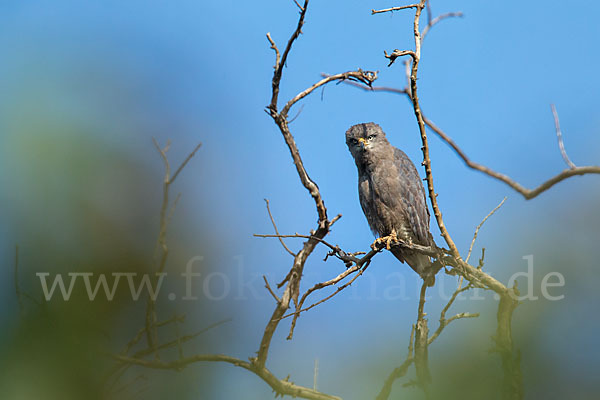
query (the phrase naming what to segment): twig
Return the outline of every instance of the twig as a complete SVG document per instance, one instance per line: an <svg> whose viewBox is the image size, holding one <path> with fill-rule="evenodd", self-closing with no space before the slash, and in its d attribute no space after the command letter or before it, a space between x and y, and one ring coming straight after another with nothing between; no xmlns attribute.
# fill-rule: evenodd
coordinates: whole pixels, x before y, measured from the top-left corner
<svg viewBox="0 0 600 400"><path fill-rule="evenodd" d="M577 167L574 169L569 169L565 170L553 177L549 179L533 189L527 189L506 175L497 172L487 167L472 161L467 157L463 150L459 148L453 140L430 120L426 120L427 125L445 142L452 148L455 152L465 163L469 168L477 170L493 178L503 182L522 195L525 199L529 200L536 197L552 187L556 184L572 176L590 174L600 174L600 166L589 166Z"/></svg>
<svg viewBox="0 0 600 400"><path fill-rule="evenodd" d="M304 8L299 4L297 0L293 0L296 5L297 5L300 10L300 11L304 11Z"/></svg>
<svg viewBox="0 0 600 400"><path fill-rule="evenodd" d="M281 56L280 57L280 53L277 47L270 34L271 33L267 33L266 36L271 46L270 48L273 49L276 55L276 62L274 66L275 71L276 70L279 68Z"/></svg>
<svg viewBox="0 0 600 400"><path fill-rule="evenodd" d="M287 58L294 42L302 32L301 32L308 6L309 0L305 0L304 4L301 8L300 16L295 30L289 39L282 55L279 59L279 51L273 40L268 33L267 37L276 54L276 62L275 69L272 81L272 97L271 102L268 108L275 111L277 108L280 81L282 76L283 68L286 64Z"/></svg>
<svg viewBox="0 0 600 400"><path fill-rule="evenodd" d="M551 103L551 109L553 114L556 132L559 148L564 161L572 169L577 169L576 165L570 160L566 152L563 141L558 114L555 105Z"/></svg>
<svg viewBox="0 0 600 400"><path fill-rule="evenodd" d="M202 143L198 143L191 153L188 154L188 155L180 165L175 172L172 177L171 179L170 177L169 184L170 184L174 183L179 174L183 169L195 155L202 145Z"/></svg>
<svg viewBox="0 0 600 400"><path fill-rule="evenodd" d="M266 204L266 206L271 222L276 233L279 236L279 232L275 221L271 211L270 209L270 205L269 200L265 198L264 200ZM294 257L297 254L295 253L289 249L283 240L283 238L279 237L280 242L284 248L288 253Z"/></svg>
<svg viewBox="0 0 600 400"><path fill-rule="evenodd" d="M142 366L147 368L169 370L180 370L194 363L207 361L228 363L245 369L257 375L264 381L279 395L288 395L294 397L301 397L306 399L321 400L341 400L339 397L325 394L308 388L297 385L287 380L281 380L276 377L266 368L254 362L245 361L229 356L218 354L200 354L168 362L157 360L149 360L119 355L111 355L116 360L123 363Z"/></svg>
<svg viewBox="0 0 600 400"><path fill-rule="evenodd" d="M490 217L504 204L508 197L504 197L502 201L491 211L489 212L479 224L476 228L474 235L469 248L468 254L465 260L468 263L471 256L473 247L478 235L478 233L480 229L487 220Z"/></svg>
<svg viewBox="0 0 600 400"><path fill-rule="evenodd" d="M155 352L159 350L162 350L176 346L181 346L182 344L194 339L200 335L219 326L231 321L233 319L229 318L217 322L210 325L192 334L179 337L179 336L174 340L160 344L154 349L150 348L143 349L136 352L133 355L134 358L142 358ZM180 320L174 319L173 321L176 323L180 322Z"/></svg>
<svg viewBox="0 0 600 400"><path fill-rule="evenodd" d="M426 301L426 292L428 284L425 280L421 287L417 321L415 329L414 350L414 360L417 378L419 386L427 393L427 385L431 380L431 376L428 365L428 322L425 318L424 306Z"/></svg>
<svg viewBox="0 0 600 400"><path fill-rule="evenodd" d="M438 23L446 19L454 17L463 17L463 13L461 12L450 12L440 15L432 20L433 19L428 18L428 22L427 26L423 29L421 36L421 41L423 41L428 33L429 33L430 29ZM429 1L428 4L429 6Z"/></svg>
<svg viewBox="0 0 600 400"><path fill-rule="evenodd" d="M435 339L439 336L446 326L451 322L457 319L466 318L474 318L479 316L479 313L472 314L468 313L461 313L454 316L449 319L446 319L446 314L449 309L456 299L458 295L474 287L471 283L463 288L461 288L459 283L459 286L456 291L455 291L446 305L440 313L439 326L435 332L429 337L428 341L428 345L431 345Z"/></svg>
<svg viewBox="0 0 600 400"><path fill-rule="evenodd" d="M418 8L422 5L418 4L410 4L412 5L401 6L378 10L372 9L372 15L382 13L397 11L412 8Z"/></svg>
<svg viewBox="0 0 600 400"><path fill-rule="evenodd" d="M321 80L298 94L288 102L282 109L280 115L287 116L290 108L297 102L311 93L318 88L330 82L334 81L355 80L369 86L377 79L377 71L364 71L360 68L355 71L351 71L327 76Z"/></svg>
<svg viewBox="0 0 600 400"><path fill-rule="evenodd" d="M163 196L160 211L159 233L157 240L157 253L155 256L157 263L156 269L158 274L153 279L153 284L155 288L159 278L159 274L163 272L165 268L169 252L166 237L168 226L180 197L178 195L169 213L167 214L169 207L170 187L175 181L181 172L198 151L202 144L200 143L192 150L179 166L171 177L171 167L167 155L171 143L169 140L165 147L161 148L155 138L152 138L153 143L160 155L164 165L165 170L163 182ZM145 331L149 348L157 349L158 341L158 333L156 327L157 320L155 300L149 295L147 300L146 315L146 326ZM163 250L158 258L158 249Z"/></svg>
<svg viewBox="0 0 600 400"><path fill-rule="evenodd" d="M318 283L304 293L299 302L294 313L285 315L281 318L283 319L292 316L293 318L287 340L292 340L293 335L297 320L301 313L309 310L327 301L352 284L357 278L361 276L368 267L371 262L367 262L361 267L353 266L329 281ZM358 271L358 274L345 284L336 288L334 292L315 303L305 308L302 307L307 297L315 291L330 286L334 285L342 280L347 276Z"/></svg>
<svg viewBox="0 0 600 400"><path fill-rule="evenodd" d="M385 381L383 386L380 392L376 398L376 400L387 400L391 392L392 386L395 381L396 380L406 375L410 366L414 360L413 353L413 349L415 330L415 326L413 323L410 337L407 356L405 360L399 367L395 368Z"/></svg>
<svg viewBox="0 0 600 400"><path fill-rule="evenodd" d="M281 301L281 300L274 292L271 288L271 287L265 275L263 275L263 279L265 283L265 287L276 301L278 303L282 302Z"/></svg>

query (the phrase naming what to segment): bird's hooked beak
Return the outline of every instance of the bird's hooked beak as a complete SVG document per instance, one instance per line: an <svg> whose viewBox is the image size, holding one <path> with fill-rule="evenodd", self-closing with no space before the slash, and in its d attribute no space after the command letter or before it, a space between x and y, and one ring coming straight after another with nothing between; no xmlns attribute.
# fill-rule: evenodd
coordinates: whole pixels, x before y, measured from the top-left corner
<svg viewBox="0 0 600 400"><path fill-rule="evenodd" d="M367 144L367 140L364 138L358 138L359 143L360 143L362 148L365 149Z"/></svg>

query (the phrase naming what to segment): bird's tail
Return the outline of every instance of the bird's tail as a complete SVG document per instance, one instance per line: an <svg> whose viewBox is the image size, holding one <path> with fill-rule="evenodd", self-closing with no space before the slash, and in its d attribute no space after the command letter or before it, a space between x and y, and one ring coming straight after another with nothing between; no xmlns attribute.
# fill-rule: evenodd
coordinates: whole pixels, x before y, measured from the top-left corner
<svg viewBox="0 0 600 400"><path fill-rule="evenodd" d="M435 282L435 273L437 272L429 256L398 247L394 247L390 250L396 258L402 262L405 262L426 281L428 282L428 286L432 286Z"/></svg>

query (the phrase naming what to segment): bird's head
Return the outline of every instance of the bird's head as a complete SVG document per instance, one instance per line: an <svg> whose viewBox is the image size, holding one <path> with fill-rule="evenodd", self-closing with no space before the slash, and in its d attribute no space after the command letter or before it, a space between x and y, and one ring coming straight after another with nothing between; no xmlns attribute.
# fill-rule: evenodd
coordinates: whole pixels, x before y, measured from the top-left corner
<svg viewBox="0 0 600 400"><path fill-rule="evenodd" d="M385 135L380 126L372 122L354 125L347 130L346 135L346 143L352 155L357 163L361 163L367 161L370 157L370 155L378 153L388 147L389 143L386 138Z"/></svg>

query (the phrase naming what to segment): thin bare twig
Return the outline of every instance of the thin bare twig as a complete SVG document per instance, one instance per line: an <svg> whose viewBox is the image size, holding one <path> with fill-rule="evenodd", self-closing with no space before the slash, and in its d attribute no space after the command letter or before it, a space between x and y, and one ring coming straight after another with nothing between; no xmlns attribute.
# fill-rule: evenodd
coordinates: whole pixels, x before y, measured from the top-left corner
<svg viewBox="0 0 600 400"><path fill-rule="evenodd" d="M483 225L487 220L490 217L504 204L508 197L504 197L502 201L491 211L486 215L476 228L474 235L469 248L468 254L465 260L468 263L471 256L473 247L478 235L479 230L480 230Z"/></svg>
<svg viewBox="0 0 600 400"><path fill-rule="evenodd" d="M276 233L279 236L279 232L276 224L274 218L270 209L270 205L269 200L265 198L264 200L266 204L266 206L271 222ZM279 241L287 252L294 257L297 254L295 253L289 249L283 240L283 238L279 237Z"/></svg>
<svg viewBox="0 0 600 400"><path fill-rule="evenodd" d="M170 187L185 167L198 151L202 144L200 143L192 150L179 166L171 177L171 167L167 155L169 149L171 144L170 139L164 148L161 148L155 138L152 138L153 143L160 155L164 165L165 170L163 182L163 195L160 212L159 232L157 242L155 258L157 259L157 274L153 280L153 287L156 287L160 275L165 269L169 251L166 238L168 226L180 197L177 197L169 213L168 211L170 204ZM155 299L149 295L147 300L146 315L146 327L145 331L149 348L156 349L158 344L158 333L156 327L157 320ZM163 250L158 258L158 249Z"/></svg>
<svg viewBox="0 0 600 400"><path fill-rule="evenodd" d="M188 155L176 170L172 177L170 178L169 183L169 184L173 184L180 173L195 155L202 145L202 143L198 143L191 153L188 154Z"/></svg>
<svg viewBox="0 0 600 400"><path fill-rule="evenodd" d="M396 7L393 7L385 9L378 10L372 9L372 15L382 13L397 11L406 9L415 8L419 8L421 4L413 4L409 5Z"/></svg>
<svg viewBox="0 0 600 400"><path fill-rule="evenodd" d="M281 56L279 50L276 45L269 32L268 34L267 32L266 36L271 46L270 48L273 49L276 55L276 62L274 66L275 71L276 70L279 68Z"/></svg>
<svg viewBox="0 0 600 400"><path fill-rule="evenodd" d="M423 29L421 36L421 41L423 41L430 30L433 27L438 23L446 19L454 17L463 17L463 13L461 12L450 12L440 15L433 19L428 18L428 22L427 26ZM429 6L429 1L428 4Z"/></svg>
<svg viewBox="0 0 600 400"><path fill-rule="evenodd" d="M282 302L281 301L281 299L275 294L270 285L265 275L263 275L263 279L265 283L265 287L276 301L278 303Z"/></svg>
<svg viewBox="0 0 600 400"><path fill-rule="evenodd" d="M271 102L268 108L273 111L277 110L278 97L279 93L279 88L284 66L285 66L288 56L293 44L302 32L302 28L304 23L304 20L308 7L309 0L305 0L304 4L301 8L300 16L296 28L289 39L283 53L279 59L279 50L268 33L267 37L276 54L277 61L272 81L272 97Z"/></svg>
<svg viewBox="0 0 600 400"><path fill-rule="evenodd" d="M563 141L558 114L555 105L551 103L551 109L553 114L556 132L559 148L564 161L572 169L577 169L576 165L570 160L566 152Z"/></svg>
<svg viewBox="0 0 600 400"><path fill-rule="evenodd" d="M338 397L325 394L312 389L300 386L284 379L279 379L272 374L268 369L254 362L245 361L229 356L218 354L200 354L168 362L157 360L149 360L119 355L111 356L116 360L123 363L142 366L147 368L169 370L180 370L194 363L207 361L228 363L245 369L257 375L271 387L277 394L316 400L342 400Z"/></svg>
<svg viewBox="0 0 600 400"><path fill-rule="evenodd" d="M459 286L455 291L446 305L440 313L439 326L435 332L429 337L428 341L428 345L431 345L435 339L439 336L446 326L451 322L457 319L466 318L474 318L479 316L479 313L474 314L466 313L461 313L454 316L449 319L446 319L446 314L447 312L458 296L460 294L474 287L471 283L463 288Z"/></svg>
<svg viewBox="0 0 600 400"><path fill-rule="evenodd" d="M310 289L305 292L301 298L294 313L283 316L281 319L293 316L293 319L287 339L291 341L297 320L300 314L313 308L327 301L352 284L356 279L362 275L364 271L368 268L370 261L368 261L362 267L354 266L348 269L334 278L328 281L316 284ZM326 297L311 305L305 308L302 308L305 301L308 296L315 291L330 286L334 285L342 280L347 276L358 271L358 273L349 281L343 285L337 287L335 291Z"/></svg>
<svg viewBox="0 0 600 400"><path fill-rule="evenodd" d="M399 367L395 368L385 381L383 386L375 400L387 400L391 392L392 386L395 381L400 378L406 375L410 366L414 360L413 351L414 345L415 325L413 324L412 326L409 343L407 356L405 360Z"/></svg>
<svg viewBox="0 0 600 400"><path fill-rule="evenodd" d="M414 351L414 360L417 378L419 386L427 393L427 385L431 380L431 375L429 370L428 361L428 322L425 318L424 306L426 301L426 292L428 284L425 280L421 287L417 321L415 328Z"/></svg>
<svg viewBox="0 0 600 400"><path fill-rule="evenodd" d="M146 348L138 351L134 353L132 357L137 358L142 358L153 353L158 350L162 350L173 347L177 346L181 346L182 344L192 340L204 333L233 320L231 318L227 318L214 323L192 334L179 337L171 341L159 344L155 349L150 348ZM176 318L172 320L176 324L181 322L181 320Z"/></svg>
<svg viewBox="0 0 600 400"><path fill-rule="evenodd" d="M304 8L299 4L297 0L293 0L296 5L297 5L301 12L304 11Z"/></svg>
<svg viewBox="0 0 600 400"><path fill-rule="evenodd" d="M280 115L287 116L290 108L297 102L311 93L318 88L332 81L355 80L369 86L377 79L377 71L364 71L360 68L355 71L351 71L327 76L307 89L299 93L286 104L281 111Z"/></svg>

